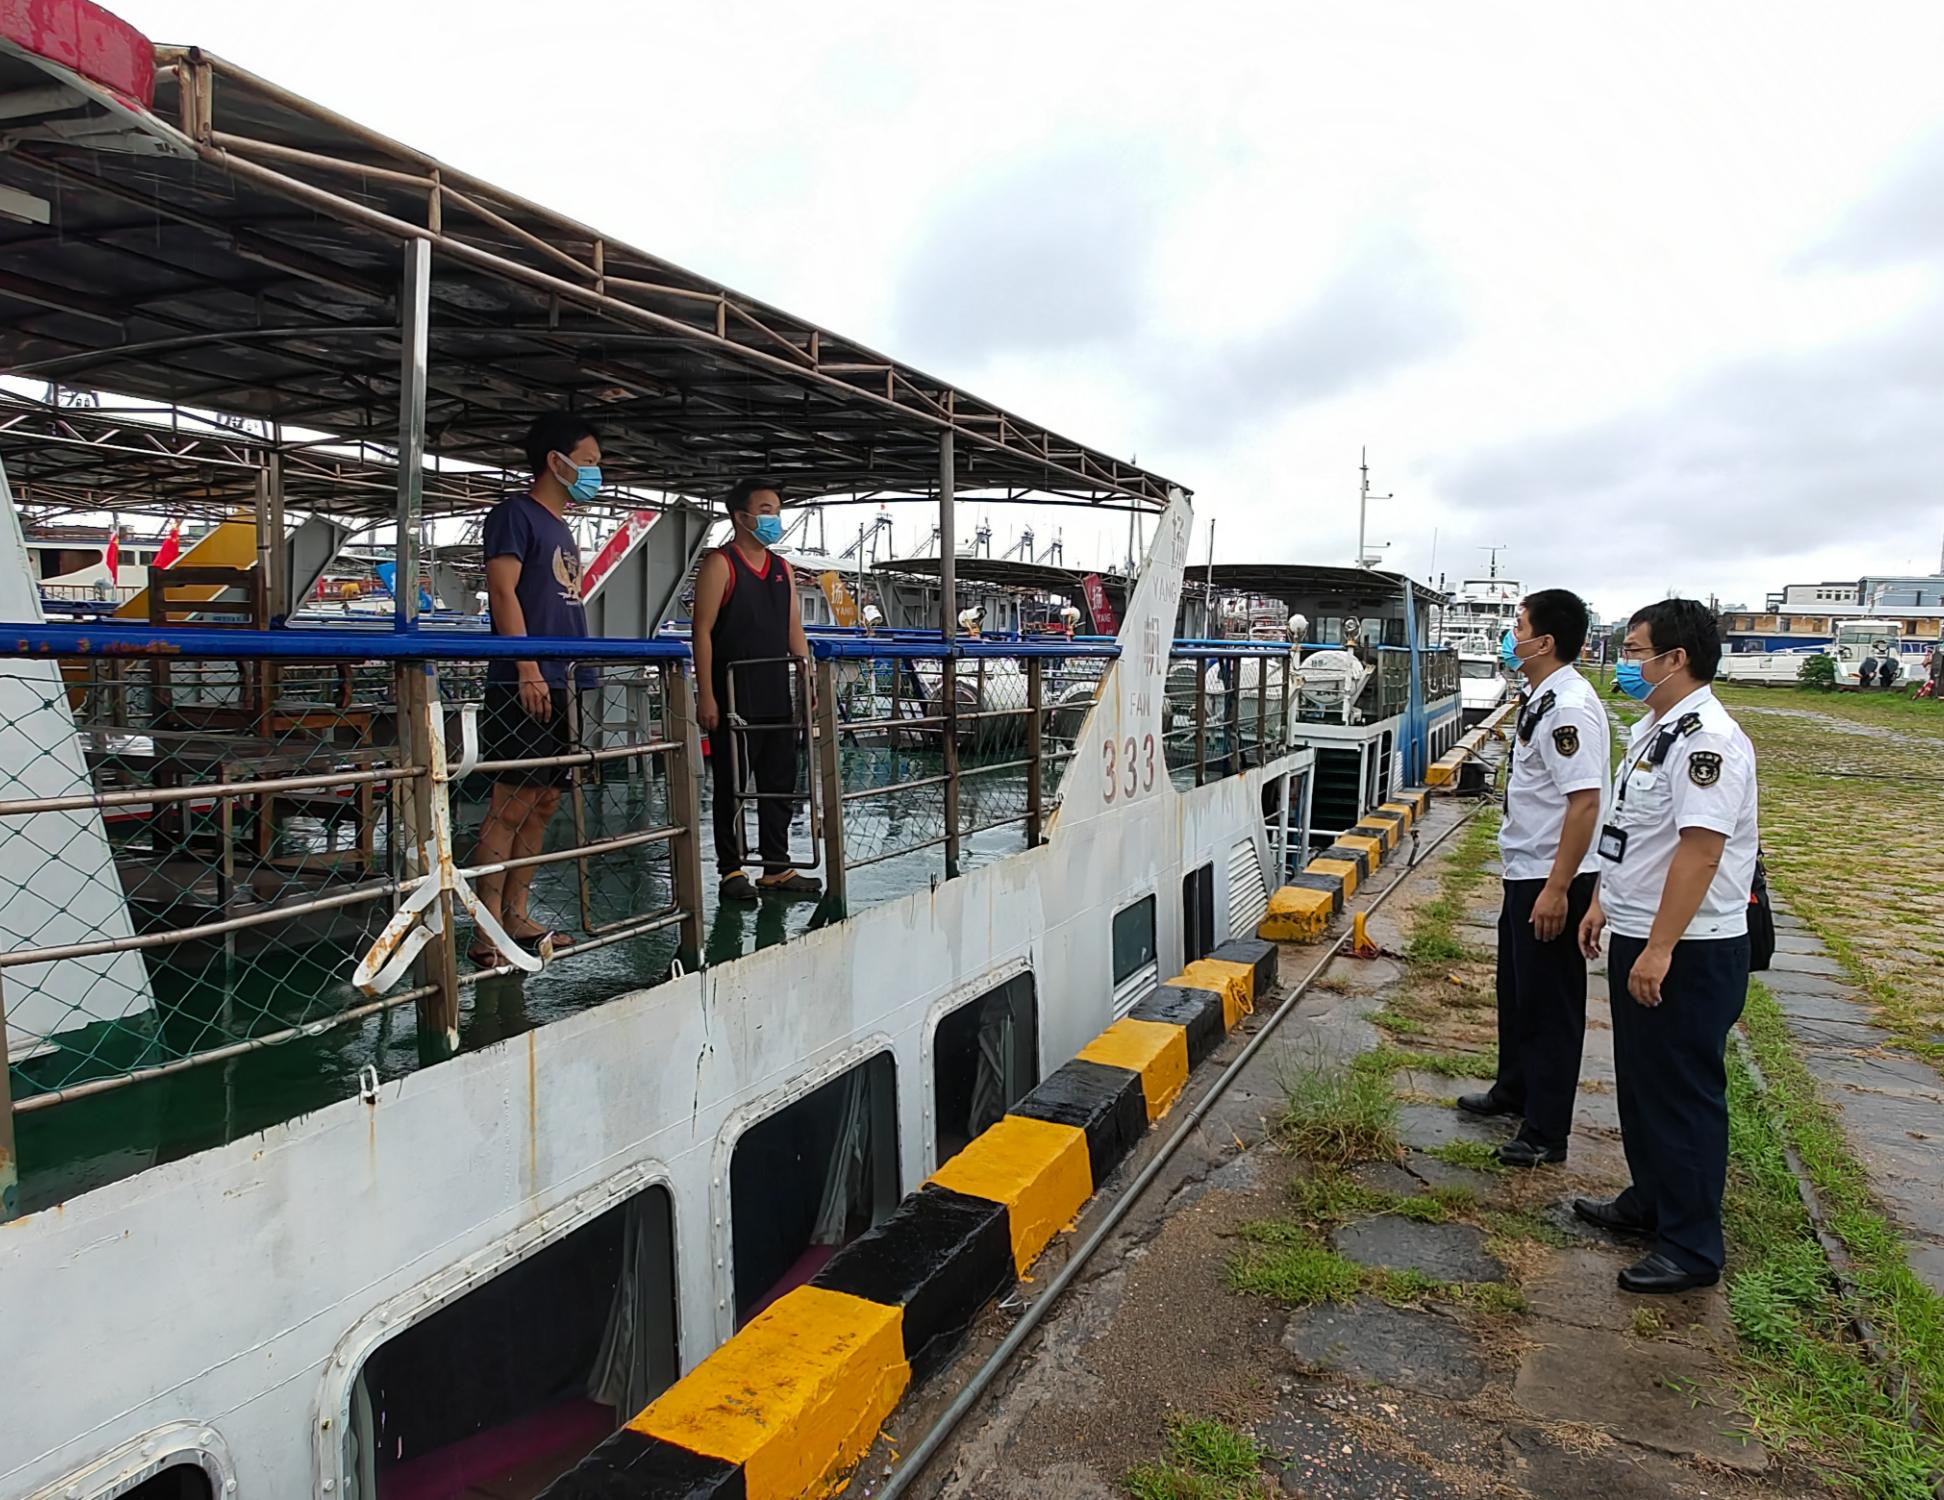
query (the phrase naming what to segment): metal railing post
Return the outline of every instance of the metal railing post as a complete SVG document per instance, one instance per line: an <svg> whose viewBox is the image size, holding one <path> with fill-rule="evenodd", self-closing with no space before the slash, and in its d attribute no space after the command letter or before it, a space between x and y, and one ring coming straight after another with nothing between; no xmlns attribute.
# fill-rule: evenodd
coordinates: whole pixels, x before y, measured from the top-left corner
<svg viewBox="0 0 1944 1500"><path fill-rule="evenodd" d="M0 990L0 1224L15 1218L19 1211L18 1188L18 1165L15 1143L4 995Z"/></svg>
<svg viewBox="0 0 1944 1500"><path fill-rule="evenodd" d="M818 774L821 780L823 808L823 851L825 871L825 915L830 918L841 918L847 911L843 825L843 800L835 664L828 657L815 662L815 720L818 739Z"/></svg>
<svg viewBox="0 0 1944 1500"><path fill-rule="evenodd" d="M1208 667L1208 657L1197 656L1193 658L1195 671L1195 786L1203 786L1206 778L1207 713L1206 675Z"/></svg>
<svg viewBox="0 0 1944 1500"><path fill-rule="evenodd" d="M1239 680L1242 657L1229 657L1230 672L1225 683L1224 703L1225 734L1228 740L1228 775L1238 775L1245 764L1241 741L1241 707L1243 691Z"/></svg>
<svg viewBox="0 0 1944 1500"><path fill-rule="evenodd" d="M959 872L960 840L960 796L958 742L957 663L955 656L949 654L942 664L941 682L943 698L941 731L943 738L945 873L947 879L956 878Z"/></svg>
<svg viewBox="0 0 1944 1500"><path fill-rule="evenodd" d="M1267 716L1267 670L1269 658L1265 656L1254 657L1258 671L1255 730L1257 742L1257 766L1266 766L1269 761L1269 746Z"/></svg>
<svg viewBox="0 0 1944 1500"><path fill-rule="evenodd" d="M438 689L436 667L429 662L401 662L398 683L400 753L404 764L423 768L402 785L400 828L406 877L438 876L441 865L449 865L456 859L450 844L450 804L444 759L443 702ZM454 908L450 890L442 890L436 899L439 936L425 947L414 962L414 985L429 990L416 1001L419 1051L429 1061L451 1054L458 1045L458 989Z"/></svg>
<svg viewBox="0 0 1944 1500"><path fill-rule="evenodd" d="M1027 722L1026 751L1028 781L1026 792L1026 848L1036 848L1041 841L1043 813L1043 681L1044 659L1034 655L1026 661Z"/></svg>
<svg viewBox="0 0 1944 1500"><path fill-rule="evenodd" d="M1279 741L1280 749L1286 753L1293 741L1291 718L1291 707L1295 675L1300 665L1300 647L1292 645L1291 651L1282 664L1281 699L1281 719Z"/></svg>
<svg viewBox="0 0 1944 1500"><path fill-rule="evenodd" d="M703 912L701 859L702 821L700 794L700 740L694 709L694 693L687 663L676 662L663 665L664 738L677 747L668 752L667 784L669 822L683 830L670 844L671 875L674 901L681 911L679 950L684 963L692 967L700 964L703 947Z"/></svg>

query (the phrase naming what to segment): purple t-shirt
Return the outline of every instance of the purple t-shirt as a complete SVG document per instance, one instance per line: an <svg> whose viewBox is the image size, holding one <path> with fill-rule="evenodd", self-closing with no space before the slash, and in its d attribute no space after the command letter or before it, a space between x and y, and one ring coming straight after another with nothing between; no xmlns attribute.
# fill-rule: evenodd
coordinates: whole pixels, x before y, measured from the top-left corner
<svg viewBox="0 0 1944 1500"><path fill-rule="evenodd" d="M489 513L482 528L485 560L511 555L521 561L515 592L525 619L525 634L532 636L585 638L588 630L581 592L581 564L578 548L570 528L548 508L530 496L516 493L499 502ZM488 663L487 682L509 684L518 682L517 661L495 658ZM559 688L567 686L567 661L543 658L538 662L549 685Z"/></svg>

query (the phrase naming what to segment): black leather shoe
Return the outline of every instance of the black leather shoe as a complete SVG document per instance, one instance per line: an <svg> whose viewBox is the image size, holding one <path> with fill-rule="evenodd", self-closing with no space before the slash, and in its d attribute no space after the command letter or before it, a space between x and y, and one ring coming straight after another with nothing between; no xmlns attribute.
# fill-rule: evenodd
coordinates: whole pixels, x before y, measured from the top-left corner
<svg viewBox="0 0 1944 1500"><path fill-rule="evenodd" d="M1523 1105L1512 1105L1503 1101L1492 1092L1488 1092L1459 1096L1455 1102L1458 1108L1470 1114L1483 1117L1512 1116L1523 1116Z"/></svg>
<svg viewBox="0 0 1944 1500"><path fill-rule="evenodd" d="M1719 1279L1718 1272L1691 1272L1659 1253L1653 1253L1618 1273L1618 1284L1621 1290L1641 1294L1669 1294L1715 1285Z"/></svg>
<svg viewBox="0 0 1944 1500"><path fill-rule="evenodd" d="M1536 1168L1543 1165L1564 1163L1567 1155L1566 1147L1546 1147L1522 1138L1516 1138L1497 1147L1496 1156L1501 1165L1514 1168Z"/></svg>
<svg viewBox="0 0 1944 1500"><path fill-rule="evenodd" d="M1616 1234L1636 1236L1651 1236L1654 1232L1653 1228L1626 1214L1618 1206L1619 1200L1595 1200L1577 1197L1572 1206L1575 1215L1586 1222Z"/></svg>

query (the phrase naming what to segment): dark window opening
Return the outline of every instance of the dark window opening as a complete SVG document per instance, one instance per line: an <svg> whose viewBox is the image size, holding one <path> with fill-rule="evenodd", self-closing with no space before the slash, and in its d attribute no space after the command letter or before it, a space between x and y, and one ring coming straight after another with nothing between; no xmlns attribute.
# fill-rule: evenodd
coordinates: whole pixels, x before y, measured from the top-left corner
<svg viewBox="0 0 1944 1500"><path fill-rule="evenodd" d="M1143 968L1156 962L1155 917L1155 899L1149 895L1114 914L1112 938L1114 983L1117 987L1139 975Z"/></svg>
<svg viewBox="0 0 1944 1500"><path fill-rule="evenodd" d="M1156 900L1149 895L1115 913L1112 921L1113 1015L1123 1018L1158 985L1158 960L1156 938Z"/></svg>
<svg viewBox="0 0 1944 1500"><path fill-rule="evenodd" d="M1214 866L1212 862L1184 876L1182 884L1184 920L1184 965L1204 957L1215 947L1214 925Z"/></svg>
<svg viewBox="0 0 1944 1500"><path fill-rule="evenodd" d="M736 1144L731 1169L731 1206L738 1327L791 1289L808 1281L835 1252L891 1212L899 1199L895 1067L890 1054L882 1053L863 1062L747 1129Z"/></svg>
<svg viewBox="0 0 1944 1500"><path fill-rule="evenodd" d="M193 1463L177 1463L162 1470L122 1494L121 1500L211 1500L213 1492L209 1478L199 1466Z"/></svg>
<svg viewBox="0 0 1944 1500"><path fill-rule="evenodd" d="M946 1015L938 1022L933 1041L937 1160L943 1163L991 1126L1037 1083L1037 1011L1032 973L1020 973Z"/></svg>
<svg viewBox="0 0 1944 1500"><path fill-rule="evenodd" d="M665 1188L646 1189L389 1340L369 1356L353 1391L345 1500L427 1500L448 1496L536 1494L672 1383L677 1371L671 1204Z"/></svg>

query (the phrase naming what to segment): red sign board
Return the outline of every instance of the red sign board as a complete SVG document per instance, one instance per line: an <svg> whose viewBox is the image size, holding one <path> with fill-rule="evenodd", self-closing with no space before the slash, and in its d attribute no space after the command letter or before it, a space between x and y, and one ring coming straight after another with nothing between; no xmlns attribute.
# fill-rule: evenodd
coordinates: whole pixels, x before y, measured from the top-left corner
<svg viewBox="0 0 1944 1500"><path fill-rule="evenodd" d="M582 598L591 598L604 577L646 536L658 517L658 512L651 510L639 510L632 513L603 546L591 564L585 569L581 582Z"/></svg>
<svg viewBox="0 0 1944 1500"><path fill-rule="evenodd" d="M1082 578L1081 582L1093 621L1095 633L1105 635L1114 635L1118 633L1118 623L1106 593L1103 581L1097 573L1089 573Z"/></svg>
<svg viewBox="0 0 1944 1500"><path fill-rule="evenodd" d="M154 46L139 31L98 5L84 0L8 0L0 5L0 36L31 54L60 65L146 109L152 106L154 89Z"/></svg>

